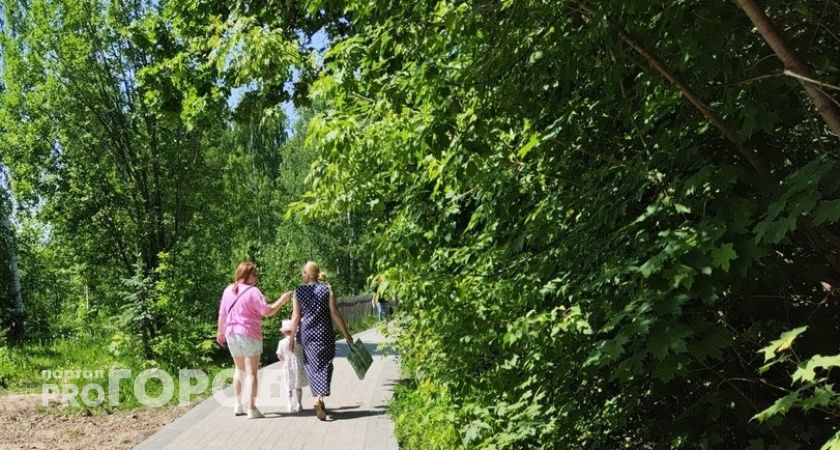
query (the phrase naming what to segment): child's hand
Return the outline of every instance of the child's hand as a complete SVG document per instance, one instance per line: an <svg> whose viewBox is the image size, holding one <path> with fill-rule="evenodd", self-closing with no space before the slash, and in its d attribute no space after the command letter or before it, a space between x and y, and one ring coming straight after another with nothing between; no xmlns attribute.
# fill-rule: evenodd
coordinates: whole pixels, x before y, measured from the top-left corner
<svg viewBox="0 0 840 450"><path fill-rule="evenodd" d="M283 361L284 359L283 355L279 353L276 354L276 355L279 361Z"/></svg>

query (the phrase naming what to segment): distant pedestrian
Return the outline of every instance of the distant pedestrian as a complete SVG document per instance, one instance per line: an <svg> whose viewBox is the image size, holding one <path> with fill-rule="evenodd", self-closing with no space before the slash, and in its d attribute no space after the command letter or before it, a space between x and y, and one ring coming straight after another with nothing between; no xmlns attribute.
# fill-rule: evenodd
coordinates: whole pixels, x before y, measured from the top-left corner
<svg viewBox="0 0 840 450"><path fill-rule="evenodd" d="M372 289L371 307L375 310L378 320L388 319L387 318L391 311L390 306L386 298L379 293L383 279L381 275L376 275Z"/></svg>

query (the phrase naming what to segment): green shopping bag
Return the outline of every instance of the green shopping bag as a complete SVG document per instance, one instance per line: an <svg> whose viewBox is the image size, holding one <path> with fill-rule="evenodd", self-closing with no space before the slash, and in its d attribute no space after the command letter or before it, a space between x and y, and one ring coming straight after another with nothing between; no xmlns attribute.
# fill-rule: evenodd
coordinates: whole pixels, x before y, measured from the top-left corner
<svg viewBox="0 0 840 450"><path fill-rule="evenodd" d="M350 345L349 353L347 357L357 376L360 380L363 379L366 373L374 360L360 339L358 339Z"/></svg>

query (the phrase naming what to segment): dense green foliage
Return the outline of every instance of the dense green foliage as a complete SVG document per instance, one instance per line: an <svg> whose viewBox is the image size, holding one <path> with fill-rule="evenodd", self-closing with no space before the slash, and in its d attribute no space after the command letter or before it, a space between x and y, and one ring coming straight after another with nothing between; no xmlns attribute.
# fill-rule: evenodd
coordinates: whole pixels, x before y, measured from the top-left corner
<svg viewBox="0 0 840 450"><path fill-rule="evenodd" d="M837 359L807 359L814 354L837 354L836 298L822 289L819 281L835 285L838 207L837 138L828 135L795 80L778 75L781 66L735 4L679 1L662 10L651 1L587 6L532 2L488 3L422 2L386 6L379 2L350 2L354 34L332 47L314 93L332 105L312 127L310 138L324 147L325 170L318 173L316 211L381 205L377 250L406 315L401 344L405 367L417 382L403 397L413 408L401 417L425 417L422 427L405 427L410 447L587 447L814 448L836 432L837 395L826 375ZM837 5L827 2L799 2L770 10L791 41L827 80L838 79L836 27ZM733 142L725 139L632 43L648 48L737 132ZM767 368L758 350L784 330L808 324L794 364ZM813 368L805 379L787 373L798 365ZM738 154L744 147L758 150L751 163ZM759 415L787 390L793 392ZM335 204L334 198L351 198L347 205ZM385 175L370 180L372 169Z"/></svg>
<svg viewBox="0 0 840 450"><path fill-rule="evenodd" d="M4 256L0 271L0 330L5 334L16 306L7 254L17 257L26 325L18 342L24 349L10 351L24 359L33 344L53 349L56 340L71 340L81 349L99 355L88 362L114 361L130 367L201 367L229 360L214 343L219 296L238 263L249 258L260 264L262 290L272 298L299 282L299 266L309 258L320 261L340 295L363 291L369 263L353 236L362 233L363 220L346 214L319 221L285 218L287 205L301 197L315 149L304 147L302 131L313 112L300 110L296 126L286 119L280 100L265 99L247 88L234 94L229 86L214 85L214 78L187 66L172 67L162 64L190 48L171 34L155 2L64 1L40 0L31 2L6 1L2 8L2 87L0 94L0 162L5 172L0 190L0 250ZM69 356L44 367L44 363L22 363L10 383L38 377L30 368L78 368ZM279 337L277 321L265 322L267 339ZM16 208L6 194L6 167ZM199 98L201 93L213 93L212 99Z"/></svg>
<svg viewBox="0 0 840 450"><path fill-rule="evenodd" d="M172 0L157 10L139 4L126 17L103 5L96 40L72 27L91 10L35 1L33 19L7 30L6 83L3 149L20 202L44 201L37 215L50 223L48 234L23 220L20 253L69 262L41 270L73 284L70 293L89 285L115 309L121 297L139 308L128 316L158 323L162 309L188 315L212 309L197 299L214 296L236 256L257 252L269 273L288 273L313 244L331 267L344 267L348 287L362 287L366 265L385 275L382 289L399 298L401 311L399 347L408 382L399 389L394 410L401 442L412 448L840 448L840 393L835 391L840 277L840 139L830 133L840 77L840 7L831 0L768 1L762 6L788 46L814 69L807 92L769 46L740 6L756 2L532 1L270 1ZM104 125L81 131L98 107L131 125L140 153L133 166L165 200L146 199L119 164L93 151L103 145L120 148ZM100 107L104 100L126 94L117 81L98 93L95 68L112 63L110 51L95 58L102 41L150 52L130 69L138 93L119 108ZM306 129L280 147L280 101L313 107ZM322 52L307 45L319 29L329 34L331 46ZM249 90L232 115L225 104L232 89ZM196 179L178 189L184 155L194 155L187 173ZM51 65L64 48L73 48L70 68ZM153 129L165 137L157 148L162 158L150 158ZM87 110L69 87L99 99ZM117 234L86 218L118 220ZM93 194L103 182L117 196L109 200ZM815 111L814 86L831 102ZM120 242L130 259L102 251ZM121 266L120 277L95 270ZM241 223L259 216L256 230Z"/></svg>
<svg viewBox="0 0 840 450"><path fill-rule="evenodd" d="M781 364L758 371L765 361L757 351L785 330L808 324L800 364L831 368L834 359L807 360L816 353L837 353L833 286L837 277L837 138L829 135L795 79L780 74L781 66L736 4L691 1L675 2L666 9L651 2L594 3L518 2L399 2L348 1L342 11L350 27L323 57L323 71L311 87L311 98L326 105L310 126L308 141L320 149L321 162L313 168L313 191L297 208L308 214L329 216L348 210L370 214L377 259L405 313L401 345L404 367L414 381L402 392L403 412L397 414L404 442L412 448L467 447L630 447L809 448L827 441L835 432L836 395L821 368L818 383L802 384ZM769 5L772 18L823 79L837 80L836 4L813 1ZM222 23L256 22L269 28L281 20L234 9L219 16ZM759 414L789 388L797 392L776 409ZM255 78L274 78L252 63Z"/></svg>

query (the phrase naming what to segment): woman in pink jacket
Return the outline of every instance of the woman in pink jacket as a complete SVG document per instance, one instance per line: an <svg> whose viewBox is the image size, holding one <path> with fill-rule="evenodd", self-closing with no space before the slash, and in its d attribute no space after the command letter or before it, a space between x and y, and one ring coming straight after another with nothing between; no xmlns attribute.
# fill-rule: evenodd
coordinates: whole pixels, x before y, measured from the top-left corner
<svg viewBox="0 0 840 450"><path fill-rule="evenodd" d="M234 282L224 290L220 305L218 319L217 342L221 345L227 344L235 364L234 381L235 404L234 415L242 415L241 393L243 376L250 381L250 395L246 405L248 418L260 418L264 415L254 404L258 386L257 378L262 350L262 331L261 326L262 318L273 315L290 300L291 294L287 293L282 296L273 304L268 304L264 296L256 286L258 273L255 264L243 261L236 270Z"/></svg>

